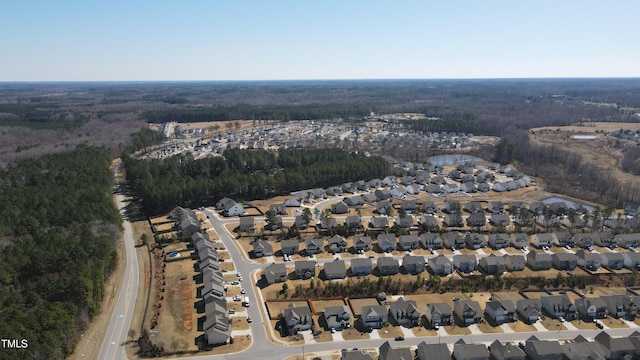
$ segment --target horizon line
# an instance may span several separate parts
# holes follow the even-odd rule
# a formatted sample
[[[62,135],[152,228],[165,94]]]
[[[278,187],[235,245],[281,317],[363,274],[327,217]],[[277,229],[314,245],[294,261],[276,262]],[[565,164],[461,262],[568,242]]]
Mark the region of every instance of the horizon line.
[[[249,79],[201,80],[12,80],[8,81],[0,80],[0,84],[57,84],[64,83],[68,84],[77,83],[220,83],[243,82],[331,82],[354,81],[452,81],[513,80],[629,80],[640,79],[640,76],[601,76],[587,77],[578,76],[574,77],[495,77],[443,78],[343,78],[311,79]]]

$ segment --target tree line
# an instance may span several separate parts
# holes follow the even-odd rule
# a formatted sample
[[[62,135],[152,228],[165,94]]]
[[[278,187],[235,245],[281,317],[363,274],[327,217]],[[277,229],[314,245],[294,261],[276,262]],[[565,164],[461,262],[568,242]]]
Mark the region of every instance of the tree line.
[[[241,120],[280,120],[284,121],[295,120],[307,120],[361,117],[371,114],[371,107],[363,104],[319,104],[297,105],[259,105],[238,104],[229,106],[216,106],[204,108],[176,109],[160,110],[145,112],[142,116],[149,122],[169,122],[173,121],[184,122],[196,122]]]
[[[324,188],[350,181],[363,179],[382,178],[390,173],[390,164],[382,158],[366,156],[335,149],[288,149],[279,151],[231,149],[224,152],[224,156],[194,160],[191,154],[183,154],[164,159],[138,160],[125,155],[123,159],[127,172],[127,180],[142,203],[143,212],[148,216],[166,213],[176,206],[197,207],[211,204],[224,197],[234,198],[238,201],[260,199],[289,194],[290,192],[318,187]]]
[[[117,261],[114,243],[120,231],[121,218],[112,201],[113,175],[109,169],[111,154],[106,149],[82,146],[70,152],[50,155],[20,162],[0,172],[0,245],[0,332],[3,338],[29,340],[28,349],[4,349],[0,354],[0,359],[65,358],[72,350],[78,335],[97,312],[104,294],[104,281],[115,268]]]

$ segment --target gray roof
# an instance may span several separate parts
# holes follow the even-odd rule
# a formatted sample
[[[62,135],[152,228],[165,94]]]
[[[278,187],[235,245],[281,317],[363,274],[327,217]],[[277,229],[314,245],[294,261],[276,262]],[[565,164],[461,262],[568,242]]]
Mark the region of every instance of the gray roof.
[[[451,354],[449,350],[447,345],[443,343],[433,344],[427,344],[423,341],[419,343],[416,351],[416,355],[418,360],[451,360]]]
[[[325,275],[329,278],[344,278],[346,275],[346,268],[344,260],[335,259],[334,261],[325,263],[324,266]]]
[[[409,348],[392,348],[387,340],[383,345],[380,346],[379,351],[379,360],[413,360],[411,352]]]

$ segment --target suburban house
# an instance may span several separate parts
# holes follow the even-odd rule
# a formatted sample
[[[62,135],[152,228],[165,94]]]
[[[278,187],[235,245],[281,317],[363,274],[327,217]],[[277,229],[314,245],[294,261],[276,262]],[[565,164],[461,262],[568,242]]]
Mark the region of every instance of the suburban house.
[[[488,211],[493,214],[499,214],[504,212],[504,205],[502,201],[489,201],[487,207],[487,211]]]
[[[284,309],[282,321],[283,321],[283,330],[286,330],[286,335],[293,335],[297,334],[302,331],[310,330],[313,322],[311,311],[308,305],[300,306],[295,306],[292,302],[288,307]]]
[[[539,248],[549,247],[549,248],[553,245],[553,241],[554,239],[553,234],[549,233],[538,233],[531,235],[531,244],[536,247]]]
[[[356,229],[361,227],[362,226],[361,222],[361,218],[358,216],[347,216],[345,220],[345,225],[352,229]]]
[[[331,262],[324,263],[324,271],[326,279],[344,279],[346,276],[346,271],[345,260],[336,259]]]
[[[244,232],[246,232],[254,230],[255,226],[255,222],[253,217],[241,217],[239,223],[239,231]]]
[[[433,215],[423,215],[425,216],[421,216],[418,220],[418,224],[423,228],[430,229],[437,229],[439,225],[438,219]]]
[[[518,313],[527,323],[532,324],[538,321],[542,313],[542,307],[540,299],[519,299],[516,304],[516,308]]]
[[[576,245],[581,248],[586,249],[593,247],[595,244],[595,238],[592,233],[578,233],[573,235],[574,240]]]
[[[284,203],[285,207],[300,207],[302,204],[302,198],[298,198],[294,197],[292,198],[286,199]]]
[[[634,302],[630,296],[621,294],[616,295],[611,295],[601,296],[601,298],[605,303],[607,307],[608,313],[610,315],[617,318],[627,319],[631,320],[635,319],[638,311],[638,305]]]
[[[492,358],[496,360],[525,360],[526,356],[525,352],[517,346],[509,343],[502,344],[500,341],[496,340],[489,346]]]
[[[571,341],[567,341],[562,346],[565,357],[569,360],[580,360],[601,359],[605,359],[605,351],[598,342],[588,340],[581,335],[579,335]]]
[[[211,346],[216,345],[226,344],[229,340],[231,336],[231,332],[228,315],[226,309],[217,304],[210,304],[212,308],[208,311],[206,311],[206,317],[203,328],[207,344]]]
[[[358,236],[354,236],[353,243],[354,248],[356,252],[361,251],[367,251],[371,250],[373,246],[372,244],[373,244],[372,240],[370,236],[364,236],[356,235]]]
[[[594,241],[596,245],[603,247],[606,247],[612,249],[616,247],[617,243],[614,238],[614,234],[605,232],[596,232],[598,233],[593,233],[594,237]]]
[[[369,193],[362,194],[361,197],[364,201],[366,203],[373,203],[377,202],[378,198],[377,197],[374,193],[369,192]]]
[[[347,206],[352,207],[360,206],[365,204],[365,200],[360,195],[356,195],[350,197],[344,198],[344,202]]]
[[[489,275],[500,275],[506,271],[506,265],[504,257],[492,254],[481,258],[478,262],[478,267],[484,274]]]
[[[355,258],[350,261],[350,266],[351,272],[353,276],[357,276],[368,275],[372,273],[372,264],[371,259],[367,258]]]
[[[577,262],[578,266],[580,266],[588,270],[592,271],[596,271],[601,268],[602,264],[600,254],[596,253],[592,253],[582,249],[576,252]]]
[[[420,234],[419,239],[421,246],[425,249],[431,250],[436,249],[440,249],[443,245],[443,241],[439,233],[432,233],[428,232],[426,233]]]
[[[282,204],[271,204],[270,206],[270,210],[272,211],[277,215],[287,215],[285,203]]]
[[[463,254],[459,255],[453,255],[453,263],[455,268],[464,273],[470,273],[476,270],[477,262],[476,256],[468,254]]]
[[[382,217],[374,216],[370,218],[370,220],[369,224],[371,228],[376,229],[383,229],[388,227],[389,226],[389,222],[387,217]]]
[[[454,213],[450,214],[447,214],[443,220],[443,224],[447,226],[448,227],[459,227],[463,226],[463,221],[461,215],[457,214],[458,213]]]
[[[267,240],[256,240],[253,244],[253,248],[254,256],[257,257],[272,256],[273,254],[273,247],[269,241]]]
[[[285,263],[272,263],[265,267],[264,272],[264,277],[268,284],[272,284],[276,283],[285,282],[287,279],[287,271]]]
[[[454,313],[460,322],[461,326],[467,326],[471,324],[478,323],[482,321],[482,312],[480,306],[477,301],[465,300],[457,300],[454,305]]]
[[[450,275],[453,271],[453,263],[444,255],[441,254],[432,259],[429,261],[428,265],[432,272],[441,276],[445,276]]]
[[[331,217],[325,217],[321,219],[320,220],[320,225],[319,223],[320,228],[324,230],[336,228],[338,224],[336,219]]]
[[[526,341],[524,350],[530,360],[564,360],[564,353],[562,347],[558,341],[542,341],[538,339],[534,336],[532,336]]]
[[[607,307],[605,302],[600,298],[578,298],[575,302],[577,312],[581,319],[585,321],[590,322],[596,319],[601,319],[607,317]]]
[[[486,217],[484,213],[485,212],[472,212],[467,218],[466,222],[468,227],[482,227],[486,225]]]
[[[300,279],[309,279],[315,276],[315,267],[316,263],[313,261],[300,260],[302,261],[295,261],[295,272],[299,280]]]
[[[375,193],[376,196],[379,201],[386,200],[391,198],[391,195],[390,190],[386,189],[378,189],[380,190],[376,190]]]
[[[577,314],[575,305],[571,301],[567,295],[561,294],[563,295],[555,295],[543,296],[539,299],[543,308],[548,314],[554,318],[559,319],[564,319],[570,321],[576,318]]]
[[[626,336],[614,338],[610,336],[607,332],[603,331],[596,335],[594,339],[602,348],[606,359],[615,360],[619,360],[635,358],[634,356],[635,348],[630,338]]]
[[[314,238],[310,239],[305,240],[305,250],[307,254],[307,255],[314,254],[318,254],[324,252],[324,243],[323,239],[319,238]]]
[[[376,305],[374,306],[363,306],[361,309],[361,313],[360,317],[363,325],[367,328],[374,328],[378,329],[382,328],[384,324],[388,322],[388,313],[386,305]]]
[[[391,233],[389,234],[378,234],[377,238],[377,242],[378,246],[382,252],[390,252],[396,249],[396,241],[395,234]]]
[[[413,226],[413,222],[414,222],[413,216],[409,214],[405,214],[405,215],[398,216],[395,220],[395,224],[402,228],[409,228]]]
[[[297,215],[294,219],[294,225],[295,225],[297,229],[302,230],[307,229],[309,225],[309,223],[305,218],[305,217],[301,215]]]
[[[505,261],[506,270],[510,272],[519,271],[521,271],[525,269],[526,263],[525,257],[522,255],[512,255],[506,254],[502,257]]]
[[[465,237],[465,242],[467,246],[467,248],[474,250],[476,250],[486,246],[486,239],[484,234],[476,233],[467,233]]]
[[[464,248],[465,244],[465,237],[460,234],[462,233],[457,232],[453,231],[455,232],[447,232],[442,235],[443,241],[445,246],[453,250],[460,249]]]
[[[577,264],[577,257],[575,254],[565,253],[553,253],[552,256],[552,265],[555,269],[562,270],[572,270],[576,268]]]
[[[508,247],[510,243],[510,236],[507,234],[498,233],[496,234],[489,234],[488,239],[488,243],[491,248],[495,250],[496,250]]]
[[[640,253],[636,252],[624,252],[626,253],[622,253],[622,254],[624,261],[624,266],[629,269],[634,270],[639,270],[640,268]]]
[[[399,263],[397,259],[389,257],[379,257],[377,263],[377,270],[382,276],[393,275],[397,274],[399,271]]]
[[[328,242],[329,244],[329,248],[330,252],[334,254],[337,253],[341,253],[347,251],[348,247],[347,241],[344,237],[339,235],[334,235],[336,236],[331,237]]]
[[[389,201],[380,201],[375,204],[376,209],[375,212],[381,215],[386,215],[387,209],[391,207],[391,205]]]
[[[330,210],[332,214],[345,214],[349,212],[349,207],[345,202],[341,201],[338,202],[332,205]]]
[[[404,210],[407,214],[410,214],[416,211],[417,205],[415,200],[403,200],[400,205],[400,209]]]
[[[406,327],[411,327],[419,325],[421,315],[417,307],[416,302],[412,300],[406,302],[401,296],[397,301],[389,303],[391,317],[393,318],[398,325]]]
[[[517,249],[524,249],[528,244],[528,235],[525,233],[512,233],[514,234],[510,234],[510,242],[511,246]]]
[[[515,306],[511,300],[494,300],[486,303],[485,310],[487,317],[492,324],[496,325],[500,325],[507,322],[511,322],[515,320]]]
[[[466,203],[463,208],[465,211],[470,213],[483,212],[483,208],[481,203],[477,201],[472,201],[467,203]]]
[[[447,344],[442,343],[428,344],[423,341],[419,343],[416,352],[416,360],[451,360],[451,354]]]
[[[401,235],[399,238],[399,248],[405,251],[416,250],[419,246],[419,239],[417,235]]]
[[[280,242],[281,246],[281,250],[283,254],[290,255],[297,254],[299,251],[299,244],[298,239],[286,239],[288,240],[283,240]]]
[[[342,349],[341,352],[341,356],[340,360],[373,360],[373,357],[371,353],[361,350],[355,349],[355,348],[350,350],[346,349]]]
[[[489,217],[489,222],[492,226],[505,228],[509,226],[511,222],[510,217],[504,214],[492,214],[490,218]]]
[[[481,344],[467,344],[462,338],[454,343],[453,359],[458,360],[490,360],[490,355],[489,351],[485,345]]]
[[[640,246],[640,233],[634,233],[630,234],[621,234],[615,235],[614,240],[619,247],[626,248],[635,248],[639,246]]]
[[[408,360],[412,360],[412,356],[410,348],[406,347],[398,348],[392,348],[388,341],[385,341],[379,348],[379,355],[378,360],[402,360],[406,359]]]
[[[422,202],[422,209],[425,214],[435,214],[438,210],[437,205],[436,207],[435,202],[431,201],[426,201]]]
[[[575,245],[575,241],[572,234],[568,232],[559,232],[561,231],[553,233],[554,240],[554,244],[561,247],[574,247]]]
[[[527,264],[531,269],[535,271],[542,270],[547,270],[551,269],[553,261],[550,254],[540,252],[530,251],[527,255]]]
[[[331,306],[325,307],[324,312],[324,317],[327,325],[327,329],[333,329],[340,330],[352,327],[352,316],[347,306],[343,305],[344,306]]]
[[[452,314],[452,310],[449,304],[445,303],[433,303],[426,305],[425,317],[428,322],[433,326],[438,325],[438,326],[449,325],[453,322]]]
[[[402,265],[404,269],[408,274],[417,275],[425,270],[425,258],[422,256],[413,256],[408,254],[403,257],[402,261]]]
[[[226,217],[237,216],[245,214],[245,209],[241,205],[237,203],[233,200],[228,198],[223,198],[216,204],[216,208],[222,211],[222,215]]]
[[[599,254],[601,258],[601,265],[606,268],[616,270],[621,270],[624,265],[624,258],[621,253],[608,252],[610,253],[603,253]]]
[[[200,223],[197,218],[188,216],[185,216],[180,222],[180,227],[182,231],[183,236],[187,236],[196,232],[200,231]]]

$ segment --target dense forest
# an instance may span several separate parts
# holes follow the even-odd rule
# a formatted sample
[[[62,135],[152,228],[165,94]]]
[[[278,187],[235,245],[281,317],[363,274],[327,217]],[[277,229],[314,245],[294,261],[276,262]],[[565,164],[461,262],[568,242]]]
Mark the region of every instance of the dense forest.
[[[106,149],[83,146],[72,151],[20,162],[0,172],[0,279],[0,334],[7,339],[25,339],[29,341],[27,349],[2,349],[0,359],[63,359],[72,351],[76,336],[97,312],[103,297],[104,282],[115,267],[117,260],[114,243],[120,231],[121,218],[112,201],[113,175],[109,169],[111,154]]]
[[[254,105],[240,104],[232,106],[219,106],[207,108],[202,108],[178,110],[167,110],[146,112],[142,116],[151,122],[168,122],[172,121],[185,122],[224,121],[241,119],[248,120],[279,120],[283,121],[296,120],[313,120],[358,117],[368,116],[371,112],[371,107],[355,104],[351,105],[333,104],[289,105]]]
[[[248,200],[265,198],[316,187],[325,187],[362,179],[382,178],[390,173],[390,163],[378,157],[367,157],[361,154],[351,153],[335,149],[309,150],[305,149],[273,151],[232,149],[224,152],[224,157],[215,157],[195,160],[189,155],[174,156],[163,160],[137,160],[127,156],[123,157],[127,173],[127,180],[143,203],[143,208],[146,215],[155,215],[167,212],[176,206],[196,207],[211,204],[223,197],[229,197],[238,200]]]

